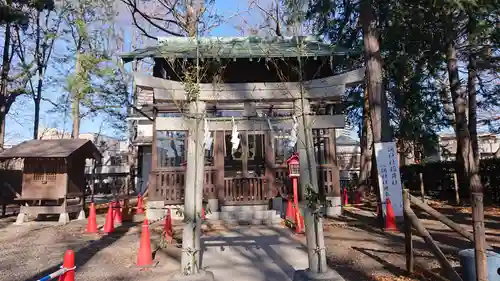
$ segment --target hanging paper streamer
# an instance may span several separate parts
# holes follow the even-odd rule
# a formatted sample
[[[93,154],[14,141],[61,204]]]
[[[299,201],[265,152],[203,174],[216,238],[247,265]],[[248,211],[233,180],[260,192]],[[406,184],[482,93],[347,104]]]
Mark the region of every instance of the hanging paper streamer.
[[[296,147],[295,146],[297,142],[297,140],[298,126],[299,126],[297,120],[295,116],[293,116],[293,120],[294,122],[289,139],[289,140],[288,144],[290,148]]]
[[[275,135],[274,130],[272,126],[271,120],[270,119],[268,115],[267,120],[267,122],[269,127],[271,139],[270,142],[271,142],[270,144],[273,151],[274,151],[274,143],[275,143],[274,141],[275,137],[274,137]]]
[[[232,119],[232,136],[231,140],[232,146],[232,154],[234,154],[237,150],[239,148],[240,140],[238,136],[239,134],[237,130],[237,127],[233,116]]]
[[[209,131],[208,122],[206,118],[204,120],[204,142],[205,150],[210,150],[212,147],[213,139],[211,136],[211,132]]]

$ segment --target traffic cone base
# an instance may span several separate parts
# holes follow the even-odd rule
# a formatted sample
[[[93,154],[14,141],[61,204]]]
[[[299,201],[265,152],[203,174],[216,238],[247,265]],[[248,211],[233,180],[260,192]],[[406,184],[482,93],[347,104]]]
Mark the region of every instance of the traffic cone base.
[[[118,200],[114,205],[114,223],[117,224],[122,224],[122,212],[121,208],[120,203]]]
[[[164,236],[165,240],[169,243],[171,243],[173,239],[173,234],[172,223],[171,212],[170,207],[167,212],[167,218],[166,216],[165,221],[164,232],[165,232]]]
[[[136,214],[144,214],[143,200],[142,199],[141,195],[138,195],[137,207]]]
[[[91,202],[90,206],[88,220],[86,231],[86,233],[90,233],[95,234],[93,233],[98,233],[98,230],[96,218],[96,213],[95,204]]]
[[[385,226],[384,230],[387,231],[398,231],[398,229],[396,223],[394,211],[392,205],[390,198],[387,197],[386,202],[386,211],[385,222]]]
[[[128,222],[132,221],[132,217],[130,211],[129,200],[125,198],[121,213],[122,217],[121,217],[123,222]]]
[[[343,205],[345,206],[349,205],[348,201],[348,197],[347,188],[344,188],[343,197]]]
[[[113,208],[111,203],[110,202],[108,209],[103,230],[106,233],[112,233],[114,230],[114,223]]]
[[[62,267],[66,269],[71,269],[64,273],[63,275],[59,276],[58,281],[75,281],[75,262],[74,251],[68,249],[65,253]]]
[[[150,268],[154,266],[154,263],[152,258],[152,254],[150,237],[149,224],[147,219],[145,219],[143,224],[142,227],[140,244],[138,254],[137,260],[136,267],[146,268]]]
[[[296,234],[303,234],[304,232],[304,219],[302,215],[298,209],[296,211],[296,229],[295,227]]]
[[[291,201],[288,201],[288,203],[286,211],[286,220],[290,221],[294,223],[295,223],[295,214],[294,209],[295,209]]]
[[[360,205],[361,203],[361,196],[362,198],[361,192],[357,191],[356,192],[355,203],[356,205]]]

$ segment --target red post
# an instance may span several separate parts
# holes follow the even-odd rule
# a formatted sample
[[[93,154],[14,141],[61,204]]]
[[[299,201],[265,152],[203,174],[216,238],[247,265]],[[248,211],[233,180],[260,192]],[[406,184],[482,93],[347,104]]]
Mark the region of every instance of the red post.
[[[298,209],[298,181],[297,177],[293,177],[292,180],[293,187],[294,207]]]

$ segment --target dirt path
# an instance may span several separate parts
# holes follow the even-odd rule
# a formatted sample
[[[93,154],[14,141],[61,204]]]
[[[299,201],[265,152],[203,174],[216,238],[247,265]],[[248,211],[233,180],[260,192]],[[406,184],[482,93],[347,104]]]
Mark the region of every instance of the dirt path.
[[[118,227],[113,235],[103,236],[88,235],[84,233],[86,221],[75,221],[63,226],[53,222],[29,222],[21,226],[12,225],[14,218],[0,220],[0,280],[11,281],[11,280],[28,281],[36,280],[58,269],[65,251],[69,249],[75,250],[76,274],[76,280],[155,280],[178,270],[179,266],[180,249],[173,246],[157,251],[155,259],[159,263],[153,270],[145,271],[133,267],[136,261],[140,238],[140,222],[132,223]],[[158,231],[152,231],[152,237],[153,251],[159,242],[159,235]],[[102,225],[105,217],[101,215],[98,218],[98,224]],[[158,225],[154,225],[152,229],[162,228]]]
[[[155,258],[158,262],[157,267],[149,271],[142,271],[134,267],[139,244],[141,224],[143,217],[136,218],[136,222],[119,227],[114,234],[106,236],[89,236],[84,233],[86,221],[73,221],[66,225],[59,225],[54,222],[29,222],[21,226],[14,226],[15,217],[0,220],[0,281],[32,281],[56,270],[61,263],[65,250],[70,249],[75,251],[77,268],[76,272],[78,281],[103,280],[136,280],[147,281],[167,278],[169,274],[179,271],[181,248],[171,245],[155,252]],[[439,265],[421,238],[414,234],[414,243],[416,260],[421,269],[411,279],[405,275],[404,237],[403,233],[387,233],[380,230],[376,223],[373,210],[369,208],[351,208],[345,210],[345,217],[341,220],[325,220],[325,242],[328,254],[329,265],[340,273],[346,280],[367,281],[410,281],[421,280],[442,281],[435,275],[439,275]],[[457,254],[459,250],[471,247],[471,243],[438,222],[422,214],[417,214],[450,261],[458,266]],[[497,212],[486,213],[487,241],[494,246],[500,246],[500,231],[497,227]],[[449,212],[450,217],[470,231],[470,214],[443,207],[443,213]],[[153,250],[158,248],[162,226],[160,222],[151,225]],[[223,232],[215,230],[204,236],[221,236]],[[98,225],[104,224],[104,214],[98,216]],[[294,236],[299,241],[305,245],[305,236]],[[181,225],[177,222],[173,230],[179,234]],[[435,274],[426,273],[425,277],[418,275],[429,271]]]
[[[360,209],[354,208],[345,209],[343,220],[326,220],[325,225],[325,241],[328,253],[330,266],[346,277],[351,276],[361,281],[371,280],[443,280],[437,275],[441,274],[439,264],[421,238],[415,232],[413,236],[415,258],[417,265],[417,274],[413,278],[406,277],[405,268],[404,234],[399,232],[391,233],[384,232],[377,226],[374,209],[368,208]],[[462,249],[473,247],[470,242],[441,223],[421,213],[418,216],[454,267],[459,267],[458,252]],[[489,227],[487,231],[487,242],[494,247],[500,246],[500,230]],[[467,212],[457,215],[462,219],[455,222],[462,222],[461,226],[472,232]],[[496,220],[494,215],[489,215],[486,225],[491,225]]]

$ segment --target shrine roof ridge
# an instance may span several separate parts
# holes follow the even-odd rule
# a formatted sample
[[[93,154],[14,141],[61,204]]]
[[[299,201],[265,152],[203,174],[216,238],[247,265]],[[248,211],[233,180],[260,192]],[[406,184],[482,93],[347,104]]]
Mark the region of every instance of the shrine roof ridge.
[[[183,58],[187,59],[200,58],[220,58],[225,59],[248,58],[281,58],[304,57],[328,57],[336,55],[345,55],[352,52],[344,48],[329,44],[314,36],[272,37],[259,37],[255,36],[243,37],[174,37],[158,37],[158,45],[135,50],[131,52],[119,54],[125,63],[133,60],[142,59],[147,57],[164,58]]]
[[[100,159],[102,156],[95,146],[90,140],[82,139],[50,139],[42,140],[38,139],[34,140],[25,141],[6,150],[0,153],[0,160],[18,158],[66,158],[70,156],[75,152],[83,149],[88,158]]]

